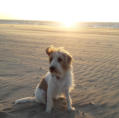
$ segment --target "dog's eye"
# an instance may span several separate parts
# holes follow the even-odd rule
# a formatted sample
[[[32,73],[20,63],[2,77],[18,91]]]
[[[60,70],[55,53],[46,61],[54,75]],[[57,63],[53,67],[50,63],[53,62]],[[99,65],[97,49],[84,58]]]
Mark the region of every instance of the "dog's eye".
[[[53,58],[52,57],[48,60],[51,62]]]
[[[58,58],[58,62],[62,62],[62,59],[60,58]]]

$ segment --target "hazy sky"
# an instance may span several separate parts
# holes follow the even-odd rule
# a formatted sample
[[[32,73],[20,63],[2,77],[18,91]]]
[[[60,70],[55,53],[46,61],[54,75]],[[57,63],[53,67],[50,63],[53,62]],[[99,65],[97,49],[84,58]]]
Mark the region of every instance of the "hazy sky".
[[[22,19],[41,20],[49,20],[68,21],[111,21],[115,22],[114,21],[118,22],[119,20],[119,0],[0,0],[0,19]]]

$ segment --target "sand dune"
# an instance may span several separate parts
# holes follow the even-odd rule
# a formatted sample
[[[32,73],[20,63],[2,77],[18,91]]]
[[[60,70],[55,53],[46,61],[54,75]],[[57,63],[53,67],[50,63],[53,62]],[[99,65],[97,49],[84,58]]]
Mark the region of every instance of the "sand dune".
[[[119,118],[119,29],[80,29],[66,30],[59,29],[55,27],[49,27],[26,25],[4,25],[1,24],[0,27],[0,118],[50,118],[99,118]],[[32,104],[28,104],[14,105],[13,102],[17,99],[23,97],[32,96],[36,85],[40,80],[41,76],[42,76],[47,72],[48,68],[48,60],[45,50],[49,45],[52,45],[64,47],[72,54],[74,59],[73,62],[74,71],[75,79],[75,88],[71,94],[73,102],[73,106],[76,108],[76,112],[68,112],[66,109],[66,104],[65,100],[55,101],[55,108],[51,114],[46,114],[44,111],[46,106],[33,103]]]

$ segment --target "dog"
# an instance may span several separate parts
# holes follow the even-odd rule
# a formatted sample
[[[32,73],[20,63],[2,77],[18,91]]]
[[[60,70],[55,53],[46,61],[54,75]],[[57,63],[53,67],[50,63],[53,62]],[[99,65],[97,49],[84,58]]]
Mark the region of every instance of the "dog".
[[[28,97],[16,100],[15,103],[15,104],[27,102],[36,102],[46,104],[46,112],[51,112],[51,111],[53,107],[53,99],[56,99],[62,96],[66,98],[67,104],[67,109],[69,110],[73,110],[74,112],[75,108],[73,107],[72,106],[72,101],[70,95],[71,90],[74,88],[74,82],[72,68],[72,57],[69,52],[65,50],[66,49],[59,47],[60,48],[53,47],[55,46],[51,46],[46,49],[46,54],[48,55],[49,59],[49,71],[41,80],[36,87],[35,92],[35,96],[33,97]]]

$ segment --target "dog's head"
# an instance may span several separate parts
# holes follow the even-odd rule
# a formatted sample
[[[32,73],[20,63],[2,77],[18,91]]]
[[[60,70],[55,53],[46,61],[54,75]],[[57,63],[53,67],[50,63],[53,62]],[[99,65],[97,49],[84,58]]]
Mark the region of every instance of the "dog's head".
[[[48,47],[46,50],[47,55],[48,53],[50,65],[49,69],[51,73],[57,76],[61,77],[63,74],[64,76],[64,74],[67,70],[71,68],[72,58],[72,57],[69,52],[68,52],[61,47],[60,48],[56,48],[52,46]]]

